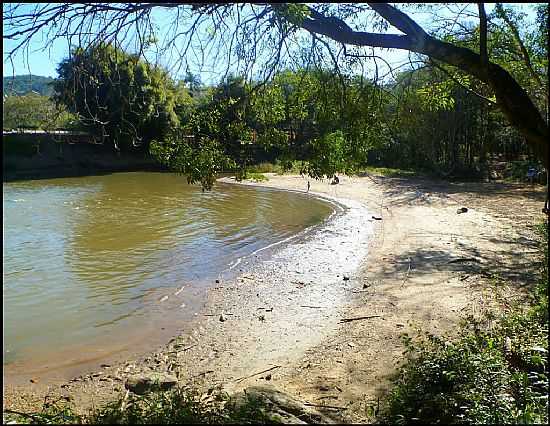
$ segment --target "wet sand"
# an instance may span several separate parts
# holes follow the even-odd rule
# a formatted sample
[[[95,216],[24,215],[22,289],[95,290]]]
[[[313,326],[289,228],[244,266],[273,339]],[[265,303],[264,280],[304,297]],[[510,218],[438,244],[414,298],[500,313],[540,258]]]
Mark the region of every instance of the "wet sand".
[[[390,376],[402,359],[401,334],[416,327],[439,334],[455,329],[461,315],[485,308],[484,296],[489,274],[497,274],[510,281],[511,285],[505,289],[512,297],[520,297],[533,279],[533,260],[536,253],[532,228],[542,217],[543,189],[509,184],[460,184],[367,176],[360,178],[341,177],[339,186],[312,180],[310,193],[331,197],[346,207],[324,225],[301,237],[274,248],[257,263],[254,258],[246,259],[236,267],[243,270],[234,280],[222,280],[210,289],[205,307],[191,323],[182,324],[181,334],[152,354],[118,362],[67,382],[30,383],[24,386],[4,386],[4,408],[34,407],[44,401],[44,394],[64,395],[82,411],[116,396],[122,390],[126,376],[141,371],[169,371],[178,376],[180,381],[202,387],[218,385],[231,392],[256,383],[268,383],[312,403],[344,407],[343,420],[368,421],[367,408],[388,390]],[[262,185],[275,188],[306,191],[307,179],[297,176],[271,176]],[[362,316],[369,319],[341,323],[342,318],[356,318]],[[470,210],[464,214],[457,214],[457,209],[464,206]],[[454,262],[466,258],[477,260]]]

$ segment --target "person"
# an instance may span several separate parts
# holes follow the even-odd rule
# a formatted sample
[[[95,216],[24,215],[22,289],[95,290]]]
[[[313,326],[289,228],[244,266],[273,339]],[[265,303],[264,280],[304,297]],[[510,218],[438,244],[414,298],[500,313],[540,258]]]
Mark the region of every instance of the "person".
[[[333,185],[339,184],[339,178],[335,175],[334,174],[333,181],[330,183]]]
[[[307,186],[307,192],[309,192],[310,188],[310,182],[308,179]]]
[[[534,179],[537,175],[537,171],[534,167],[530,167],[527,172],[527,177],[530,183],[532,184],[534,183]]]

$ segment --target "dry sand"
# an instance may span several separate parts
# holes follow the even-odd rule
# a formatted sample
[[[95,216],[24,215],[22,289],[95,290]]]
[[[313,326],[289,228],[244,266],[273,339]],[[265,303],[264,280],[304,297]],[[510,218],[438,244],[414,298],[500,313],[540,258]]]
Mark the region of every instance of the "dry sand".
[[[310,192],[346,201],[350,207],[346,214],[361,211],[363,219],[323,228],[274,250],[268,261],[256,265],[234,280],[217,284],[210,290],[205,310],[166,346],[147,356],[114,364],[66,383],[36,383],[18,387],[4,386],[4,408],[27,409],[44,401],[44,395],[65,396],[83,411],[92,405],[98,405],[123,391],[126,376],[141,371],[170,371],[183,382],[206,388],[217,385],[230,392],[255,384],[267,383],[313,404],[341,407],[327,410],[343,420],[356,422],[369,421],[371,413],[367,408],[374,407],[390,386],[390,378],[403,358],[402,332],[414,332],[415,327],[440,335],[455,330],[461,316],[485,309],[493,276],[503,277],[510,284],[500,289],[510,298],[520,297],[534,280],[536,247],[533,228],[543,217],[544,188],[510,184],[451,183],[367,176],[358,178],[341,177],[338,185],[312,180]],[[269,175],[270,180],[260,185],[306,192],[307,178]],[[322,244],[335,234],[343,248]],[[362,316],[370,318],[342,323],[342,318],[356,318]],[[459,207],[468,207],[468,213],[456,214]],[[348,233],[351,225],[358,231],[356,235]],[[225,321],[219,321],[223,311]]]

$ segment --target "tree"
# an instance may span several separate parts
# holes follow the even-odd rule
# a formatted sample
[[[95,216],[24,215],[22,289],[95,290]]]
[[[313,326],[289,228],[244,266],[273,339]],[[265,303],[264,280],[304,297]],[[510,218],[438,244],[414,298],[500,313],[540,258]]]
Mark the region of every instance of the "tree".
[[[348,48],[365,46],[408,50],[455,67],[487,84],[494,93],[498,105],[511,123],[523,134],[534,153],[548,166],[548,125],[525,89],[504,67],[492,61],[487,48],[488,20],[483,3],[478,3],[479,43],[477,51],[435,37],[429,34],[406,13],[386,3],[367,3],[368,7],[361,5],[342,5],[261,4],[257,5],[203,4],[180,5],[167,3],[79,4],[63,4],[37,6],[32,14],[15,5],[8,7],[3,16],[9,30],[3,37],[19,42],[9,55],[24,47],[43,29],[50,30],[50,39],[62,36],[72,38],[75,33],[88,42],[110,38],[119,42],[130,34],[142,54],[148,36],[155,36],[154,27],[151,23],[151,14],[157,9],[174,11],[170,35],[162,51],[166,52],[181,39],[186,40],[179,59],[185,59],[193,46],[190,40],[206,26],[207,31],[203,33],[207,48],[216,37],[222,37],[228,56],[243,64],[245,74],[252,72],[253,65],[259,57],[257,51],[262,51],[268,65],[278,64],[289,49],[288,42],[303,43],[297,30],[304,29],[311,35],[312,45],[325,45],[336,63],[341,50],[346,56]],[[374,31],[362,31],[351,27],[347,21],[363,24],[368,20],[369,12],[375,12]],[[388,34],[381,31],[389,24],[404,34]],[[341,49],[331,48],[327,40],[337,42]],[[183,20],[187,26],[184,31],[179,26]],[[268,77],[274,67],[268,66]],[[237,22],[232,28],[228,22]]]
[[[151,66],[140,60],[137,55],[130,55],[105,43],[93,44],[86,49],[78,48],[73,50],[71,57],[61,62],[58,67],[59,78],[55,82],[55,98],[58,103],[64,105],[79,116],[83,124],[101,134],[106,134],[116,149],[126,151],[140,147],[147,150],[151,138],[161,138],[180,123],[175,112],[177,100],[183,101],[182,87],[176,97],[176,87],[165,71],[158,67]]]
[[[21,96],[13,95],[4,97],[3,106],[3,128],[8,129],[31,128],[36,129],[47,130],[63,128],[71,128],[79,125],[75,116],[67,112],[65,108],[56,105],[50,98],[36,94],[30,94]]]

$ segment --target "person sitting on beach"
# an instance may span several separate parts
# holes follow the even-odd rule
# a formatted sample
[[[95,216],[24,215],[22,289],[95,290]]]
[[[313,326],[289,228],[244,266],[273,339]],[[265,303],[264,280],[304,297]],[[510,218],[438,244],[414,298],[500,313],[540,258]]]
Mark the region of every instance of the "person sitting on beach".
[[[331,183],[333,185],[339,184],[339,179],[335,174]]]

